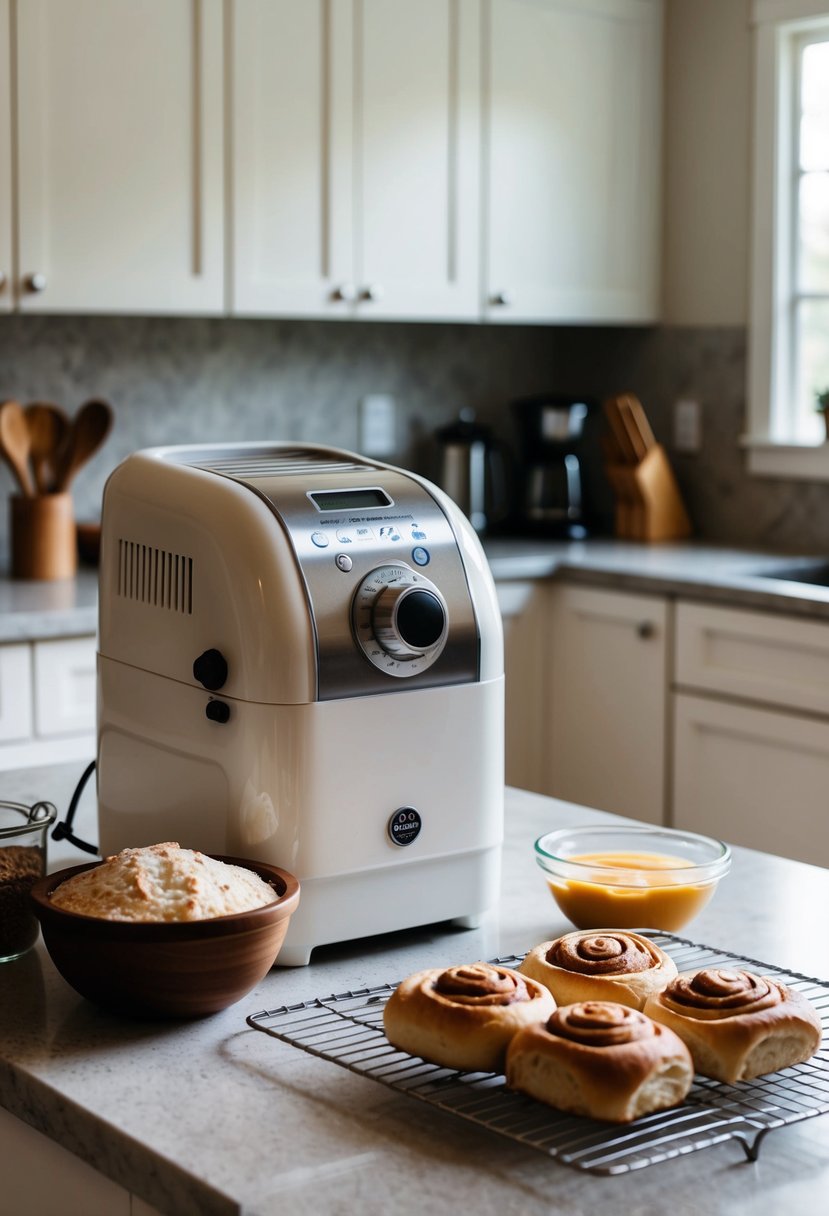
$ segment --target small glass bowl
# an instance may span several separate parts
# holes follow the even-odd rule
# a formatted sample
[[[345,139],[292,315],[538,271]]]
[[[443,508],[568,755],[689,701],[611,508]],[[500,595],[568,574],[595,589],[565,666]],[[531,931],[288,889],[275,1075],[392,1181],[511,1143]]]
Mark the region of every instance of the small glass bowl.
[[[721,841],[698,834],[653,826],[589,826],[561,829],[545,834],[534,843],[535,857],[562,912],[578,928],[648,928],[674,931],[683,928],[710,900],[721,878],[731,869],[731,849]]]

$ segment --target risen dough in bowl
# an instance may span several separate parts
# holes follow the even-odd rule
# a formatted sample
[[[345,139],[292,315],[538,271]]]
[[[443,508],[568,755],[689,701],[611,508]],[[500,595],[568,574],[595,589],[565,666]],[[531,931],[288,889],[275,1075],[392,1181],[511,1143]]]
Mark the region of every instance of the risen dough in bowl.
[[[69,878],[51,893],[51,903],[63,910],[86,916],[119,921],[164,922],[194,921],[247,911],[275,902],[276,891],[254,871],[216,860],[197,851],[182,848],[176,842],[166,842],[143,848],[127,849],[105,859],[100,865]]]

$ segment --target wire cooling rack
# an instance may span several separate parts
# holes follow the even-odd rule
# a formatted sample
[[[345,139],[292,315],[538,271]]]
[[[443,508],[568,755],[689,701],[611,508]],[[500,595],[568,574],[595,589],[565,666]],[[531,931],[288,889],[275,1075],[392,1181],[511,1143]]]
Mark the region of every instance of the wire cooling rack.
[[[756,1160],[765,1135],[772,1129],[829,1112],[829,984],[666,933],[642,931],[671,955],[680,971],[723,966],[772,976],[804,994],[818,1009],[825,1029],[821,1049],[810,1061],[755,1080],[729,1085],[697,1076],[684,1105],[619,1126],[559,1112],[533,1099],[508,1090],[501,1074],[453,1071],[427,1062],[391,1047],[383,1031],[383,1007],[396,985],[391,983],[256,1013],[246,1019],[254,1028],[399,1091],[541,1151],[572,1167],[599,1174],[620,1174],[731,1140],[739,1142],[749,1160]],[[514,955],[494,960],[503,966],[516,967],[524,956]]]

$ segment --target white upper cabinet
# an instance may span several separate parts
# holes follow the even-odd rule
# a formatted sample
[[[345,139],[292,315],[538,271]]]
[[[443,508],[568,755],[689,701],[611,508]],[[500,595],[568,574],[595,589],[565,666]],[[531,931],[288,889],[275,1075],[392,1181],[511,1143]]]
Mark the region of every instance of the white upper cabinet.
[[[9,311],[13,302],[12,231],[11,119],[11,94],[7,84],[11,77],[11,65],[9,35],[9,0],[0,0],[0,312]]]
[[[62,312],[219,313],[224,309],[223,187],[223,61],[221,0],[26,0],[16,5],[19,306],[25,311]]]
[[[484,94],[487,147],[484,179],[486,204],[484,311],[489,320],[511,322],[642,322],[656,319],[658,306],[658,255],[660,239],[660,179],[662,24],[662,0],[487,0],[487,38]]]
[[[480,0],[306,0],[236,0],[234,7],[232,90],[233,311],[239,314],[394,319],[477,319],[479,311]]]

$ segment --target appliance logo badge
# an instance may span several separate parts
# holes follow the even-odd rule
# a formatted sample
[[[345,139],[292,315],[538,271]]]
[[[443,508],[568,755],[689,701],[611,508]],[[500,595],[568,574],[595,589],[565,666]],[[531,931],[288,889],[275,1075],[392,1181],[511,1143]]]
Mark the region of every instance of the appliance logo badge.
[[[411,844],[419,834],[422,826],[421,816],[415,808],[409,806],[398,808],[388,821],[388,834],[393,843],[401,847]]]

